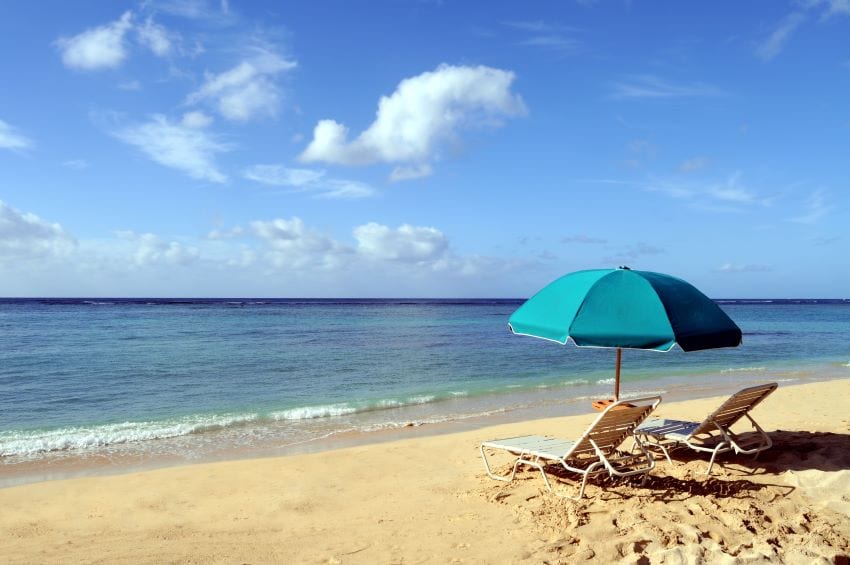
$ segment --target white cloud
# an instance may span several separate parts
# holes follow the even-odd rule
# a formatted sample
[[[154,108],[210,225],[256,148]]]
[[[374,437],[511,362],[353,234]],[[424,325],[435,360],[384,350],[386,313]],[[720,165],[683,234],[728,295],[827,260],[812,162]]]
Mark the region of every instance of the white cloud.
[[[250,167],[244,171],[244,177],[264,184],[283,186],[300,187],[318,182],[325,176],[325,171],[321,170],[294,168],[288,168],[282,165],[264,165],[261,164]]]
[[[56,42],[62,53],[62,59],[65,66],[85,70],[94,70],[118,67],[127,57],[127,51],[125,43],[125,35],[132,27],[133,12],[127,11],[115,22],[87,30],[71,38],[61,38]]]
[[[636,75],[630,77],[626,80],[615,84],[613,90],[613,97],[618,98],[653,98],[658,99],[688,97],[700,97],[719,96],[724,93],[716,87],[704,83],[682,84],[676,84],[652,75]]]
[[[432,227],[417,227],[406,224],[394,230],[386,226],[372,222],[354,229],[354,235],[358,243],[357,247],[358,253],[375,259],[409,262],[433,261],[443,256],[448,248],[448,240],[442,232]]]
[[[219,74],[207,74],[205,83],[196,91],[190,94],[185,101],[189,104],[196,104],[205,101],[213,101],[221,115],[230,120],[244,121],[263,116],[273,117],[277,115],[281,94],[280,90],[273,80],[280,74],[293,69],[297,66],[296,62],[285,59],[265,48],[255,48],[252,57],[229,70]]]
[[[194,178],[222,183],[228,178],[219,171],[215,163],[215,155],[228,151],[230,146],[217,141],[216,138],[201,129],[171,122],[163,115],[154,115],[149,122],[128,126],[113,133],[115,136],[123,141],[136,147],[151,159],[162,165],[180,170]]]
[[[804,206],[805,210],[804,214],[790,219],[792,222],[810,225],[818,223],[825,215],[831,211],[833,207],[827,204],[824,191],[822,190],[816,190],[808,198]]]
[[[132,231],[119,231],[115,234],[121,239],[129,241],[136,245],[133,255],[133,262],[138,266],[165,265],[170,266],[187,265],[196,262],[200,255],[199,248],[174,241],[167,242],[152,233],[136,233]]]
[[[296,216],[288,220],[279,218],[269,221],[254,221],[250,224],[254,234],[261,239],[270,247],[270,251],[266,254],[267,259],[276,267],[284,267],[300,269],[309,266],[314,266],[330,268],[338,265],[340,257],[351,253],[351,249],[336,242],[329,236],[318,231],[306,227],[301,219]]]
[[[17,260],[35,259],[47,257],[59,257],[67,255],[75,249],[77,244],[76,239],[57,223],[50,223],[31,213],[23,213],[0,200],[0,260]]]
[[[771,60],[779,54],[788,40],[805,19],[803,14],[796,12],[788,15],[769,36],[756,47],[756,55],[763,60]]]
[[[434,158],[439,144],[456,139],[459,130],[465,127],[497,124],[499,118],[523,115],[527,111],[521,97],[510,90],[515,77],[514,73],[484,66],[473,67],[441,65],[435,70],[401,81],[393,94],[380,98],[376,120],[354,140],[348,141],[348,129],[342,124],[330,119],[320,120],[314,130],[313,139],[299,158],[306,162],[320,161],[349,165],[358,165],[379,162],[409,163],[421,167]],[[404,175],[405,170],[396,171],[396,180]]]
[[[753,203],[759,201],[755,193],[740,186],[739,182],[741,174],[736,172],[724,183],[715,185],[708,187],[706,193],[713,198],[718,200],[744,204]]]
[[[282,165],[271,165],[257,164],[243,171],[243,177],[266,185],[288,187],[304,192],[309,192],[323,198],[344,199],[353,199],[373,196],[375,192],[368,184],[357,181],[341,179],[328,178],[325,171],[320,170],[286,167]]]
[[[33,141],[18,132],[18,130],[9,124],[2,120],[0,120],[0,149],[21,150],[31,149],[34,145]]]
[[[152,17],[148,17],[142,25],[137,26],[136,30],[139,42],[153,52],[157,56],[164,57],[170,54],[172,50],[172,42],[169,36],[169,32],[161,25],[154,22]]]

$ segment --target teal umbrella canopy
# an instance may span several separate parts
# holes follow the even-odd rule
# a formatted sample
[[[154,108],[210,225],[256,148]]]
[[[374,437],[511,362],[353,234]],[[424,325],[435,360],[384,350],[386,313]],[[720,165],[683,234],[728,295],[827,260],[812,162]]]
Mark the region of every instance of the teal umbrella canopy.
[[[677,345],[685,351],[738,346],[742,341],[741,330],[716,303],[686,281],[664,274],[620,268],[580,271],[566,275],[552,282],[530,298],[510,316],[509,327],[513,333],[543,338],[564,344],[570,340],[579,346],[641,349],[667,351]],[[617,368],[617,392],[619,384],[619,362]]]

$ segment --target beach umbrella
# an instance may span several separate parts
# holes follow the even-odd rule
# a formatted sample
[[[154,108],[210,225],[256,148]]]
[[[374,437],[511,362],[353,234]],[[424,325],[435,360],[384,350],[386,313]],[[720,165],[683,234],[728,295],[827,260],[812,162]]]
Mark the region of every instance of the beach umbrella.
[[[622,349],[636,349],[668,351],[677,345],[685,351],[739,346],[742,340],[741,330],[716,303],[686,281],[669,275],[620,267],[616,269],[585,270],[568,274],[552,282],[526,301],[509,317],[509,327],[514,334],[534,336],[564,344],[571,341],[580,347],[616,348],[616,362],[614,400],[619,400],[620,369]]]

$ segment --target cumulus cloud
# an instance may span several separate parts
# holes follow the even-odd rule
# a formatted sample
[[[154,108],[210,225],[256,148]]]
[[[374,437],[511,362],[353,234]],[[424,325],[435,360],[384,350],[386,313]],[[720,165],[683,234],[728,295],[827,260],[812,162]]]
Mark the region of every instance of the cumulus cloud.
[[[217,74],[207,74],[204,84],[197,90],[189,95],[185,101],[189,104],[196,104],[206,100],[213,103],[221,115],[229,120],[244,121],[259,117],[276,117],[281,98],[281,92],[274,80],[277,76],[296,67],[296,62],[285,59],[265,48],[255,48],[253,56],[227,71]]]
[[[269,221],[253,221],[250,225],[254,234],[265,242],[271,249],[267,256],[268,260],[277,267],[301,268],[308,265],[330,267],[337,264],[336,258],[351,253],[351,249],[337,242],[331,237],[316,230],[307,228],[299,217],[294,217],[288,220],[279,218]]]
[[[776,57],[782,50],[789,39],[806,18],[803,14],[796,12],[790,14],[773,30],[769,36],[757,45],[756,50],[756,55],[763,60],[767,61]]]
[[[2,120],[0,120],[0,149],[21,150],[31,149],[34,145],[33,141],[18,132],[18,130],[9,124]]]
[[[373,196],[375,192],[368,184],[352,180],[329,178],[324,170],[319,170],[299,168],[290,168],[283,165],[268,164],[258,164],[243,170],[243,177],[266,185],[286,187],[302,192],[308,192],[323,198],[342,199],[353,199]]]
[[[133,254],[133,262],[139,266],[164,265],[170,266],[187,265],[195,262],[200,256],[199,248],[174,241],[165,241],[152,233],[144,233],[140,234],[132,231],[119,231],[115,233],[119,238],[135,244],[135,250]]]
[[[60,38],[56,43],[62,53],[62,60],[66,67],[86,70],[98,70],[118,67],[127,57],[127,49],[124,36],[133,28],[132,20],[134,15],[128,10],[117,20],[111,23],[90,29],[70,38]]]
[[[230,146],[218,141],[215,137],[198,127],[189,127],[183,123],[173,123],[161,115],[153,115],[150,121],[125,127],[114,132],[117,138],[137,148],[154,161],[162,165],[179,170],[194,178],[221,183],[226,181],[227,177],[217,169],[215,158],[217,154],[230,150]]]
[[[357,251],[361,254],[375,259],[409,262],[433,261],[443,256],[448,248],[448,240],[442,232],[432,227],[417,227],[406,224],[396,229],[373,222],[354,228],[354,235],[357,242]]]
[[[477,67],[441,65],[435,70],[401,81],[393,94],[380,98],[375,121],[354,139],[348,140],[348,127],[331,119],[320,120],[315,127],[312,140],[300,157],[305,163],[318,161],[348,165],[359,165],[380,162],[407,163],[420,168],[398,168],[394,174],[395,180],[420,176],[431,171],[426,164],[433,159],[440,143],[455,139],[460,129],[465,127],[497,124],[500,118],[523,115],[527,110],[520,96],[511,92],[511,86],[515,78],[514,73],[484,66]]]
[[[0,260],[22,260],[49,257],[58,257],[67,255],[73,251],[77,245],[76,239],[58,224],[46,221],[31,213],[23,213],[0,200]]]

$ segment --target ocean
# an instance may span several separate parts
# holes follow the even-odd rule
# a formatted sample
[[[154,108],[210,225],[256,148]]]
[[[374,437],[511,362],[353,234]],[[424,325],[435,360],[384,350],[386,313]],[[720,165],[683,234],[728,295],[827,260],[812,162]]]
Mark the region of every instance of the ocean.
[[[590,412],[590,400],[611,396],[615,355],[613,350],[574,347],[510,334],[506,321],[522,300],[75,299],[0,299],[0,486],[98,472],[225,458],[284,454],[419,433],[435,433],[527,418]],[[622,370],[622,397],[661,393],[666,400],[724,394],[751,384],[776,381],[781,385],[850,377],[850,300],[722,300],[717,302],[744,331],[744,344],[738,348],[693,352],[624,351]]]

